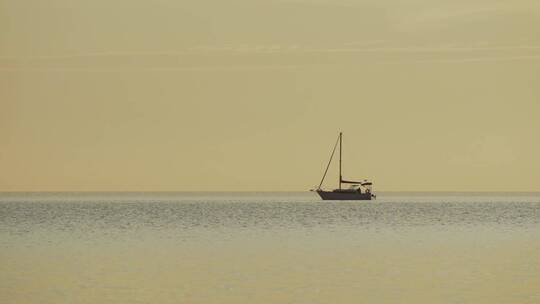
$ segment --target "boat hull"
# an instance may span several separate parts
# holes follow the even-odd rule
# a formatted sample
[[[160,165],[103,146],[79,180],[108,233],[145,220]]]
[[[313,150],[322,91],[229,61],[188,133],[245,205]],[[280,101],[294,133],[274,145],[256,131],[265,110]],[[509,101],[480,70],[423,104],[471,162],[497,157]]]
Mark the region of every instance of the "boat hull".
[[[372,196],[373,197],[371,193],[361,193],[357,191],[345,192],[329,191],[325,191],[319,190],[317,192],[322,199],[325,200],[372,200]]]

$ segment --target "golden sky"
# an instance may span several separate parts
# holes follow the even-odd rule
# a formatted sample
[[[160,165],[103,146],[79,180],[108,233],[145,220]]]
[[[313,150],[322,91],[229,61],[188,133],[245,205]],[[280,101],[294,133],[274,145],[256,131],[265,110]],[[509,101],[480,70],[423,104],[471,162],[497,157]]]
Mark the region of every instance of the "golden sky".
[[[81,1],[65,0],[0,0],[0,191],[128,190],[306,190],[318,184],[338,132],[344,131],[344,177],[350,179],[373,178],[377,190],[540,191],[540,3],[536,0],[499,1],[495,0],[386,0],[370,1],[348,0],[106,0]],[[334,186],[337,180],[335,167],[329,174],[328,187]]]

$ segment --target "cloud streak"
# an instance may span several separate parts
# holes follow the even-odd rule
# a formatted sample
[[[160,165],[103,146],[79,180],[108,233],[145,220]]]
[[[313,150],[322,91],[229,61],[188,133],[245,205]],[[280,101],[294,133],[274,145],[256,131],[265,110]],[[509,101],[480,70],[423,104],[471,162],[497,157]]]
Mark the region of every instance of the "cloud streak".
[[[174,57],[186,55],[206,53],[237,53],[241,54],[250,53],[258,53],[262,54],[271,53],[379,53],[425,53],[454,52],[458,53],[467,52],[494,51],[533,51],[540,50],[540,45],[508,45],[474,46],[409,46],[353,47],[355,43],[348,43],[341,47],[328,47],[322,48],[293,45],[250,45],[228,46],[201,46],[183,49],[178,51],[164,52],[93,52],[66,54],[50,55],[18,56],[0,56],[0,60],[15,60],[20,59],[24,60],[84,58],[89,57],[148,57],[153,56]]]
[[[41,68],[25,67],[12,67],[4,68],[0,67],[0,71],[5,72],[27,71],[34,72],[107,72],[113,73],[117,72],[138,71],[156,72],[203,71],[227,71],[274,70],[282,70],[299,69],[309,67],[335,67],[355,65],[350,63],[308,63],[295,65],[287,64],[263,65],[251,65],[205,66],[177,67],[147,67],[115,68],[69,67],[65,68],[61,67],[45,67]],[[493,57],[479,57],[451,59],[436,59],[408,61],[370,61],[369,64],[394,65],[403,65],[447,63],[467,63],[490,62],[518,61],[529,60],[540,60],[540,53],[539,55],[521,56]],[[362,63],[357,63],[358,66]]]
[[[89,71],[109,72],[134,70],[141,71],[195,71],[218,70],[259,70],[294,69],[311,66],[331,66],[369,64],[400,64],[488,62],[530,60],[540,59],[540,45],[488,45],[472,46],[468,45],[432,46],[402,46],[356,47],[356,42],[341,46],[330,48],[319,48],[295,45],[228,45],[219,47],[209,46],[194,47],[172,52],[91,52],[75,54],[0,57],[0,71]]]

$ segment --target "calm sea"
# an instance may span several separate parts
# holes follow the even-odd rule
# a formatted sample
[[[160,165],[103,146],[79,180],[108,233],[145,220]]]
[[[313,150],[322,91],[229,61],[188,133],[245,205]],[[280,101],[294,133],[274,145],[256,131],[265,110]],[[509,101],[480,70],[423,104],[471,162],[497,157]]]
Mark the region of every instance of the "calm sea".
[[[299,303],[540,303],[540,193],[380,193],[377,200],[369,202],[323,202],[313,193],[0,193],[0,303]]]

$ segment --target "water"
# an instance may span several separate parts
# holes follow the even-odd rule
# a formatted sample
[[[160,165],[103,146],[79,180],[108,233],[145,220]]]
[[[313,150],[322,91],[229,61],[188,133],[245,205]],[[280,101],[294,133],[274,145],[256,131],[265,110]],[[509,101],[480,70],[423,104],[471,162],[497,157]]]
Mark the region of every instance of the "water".
[[[2,193],[0,198],[0,303],[481,303],[540,303],[540,193],[382,193],[373,202],[322,202],[312,193]]]

